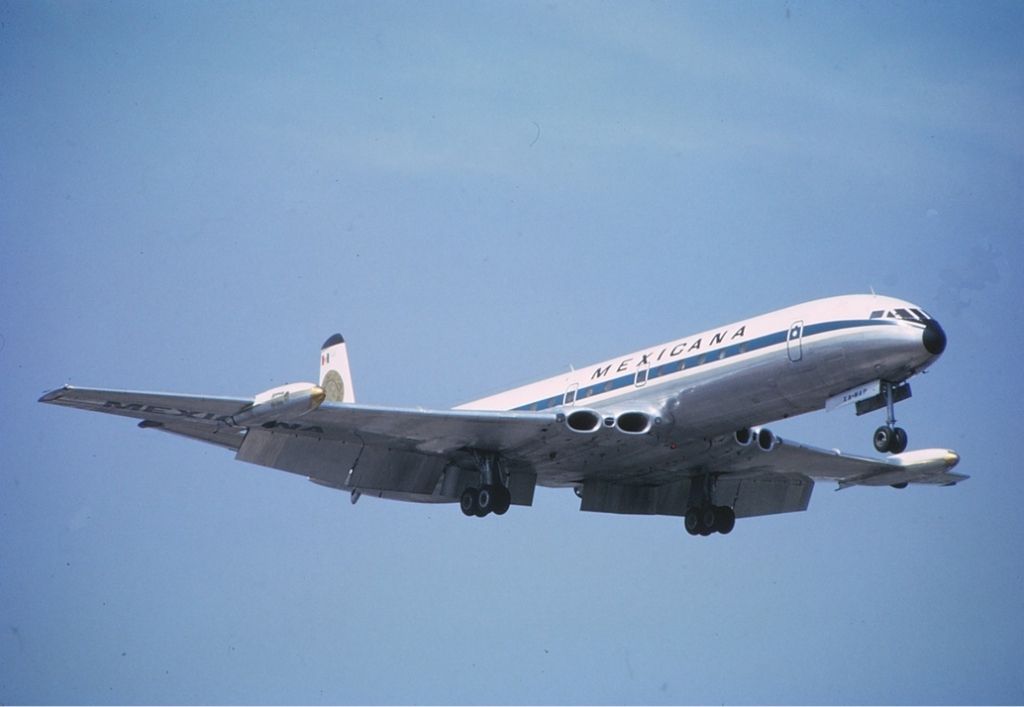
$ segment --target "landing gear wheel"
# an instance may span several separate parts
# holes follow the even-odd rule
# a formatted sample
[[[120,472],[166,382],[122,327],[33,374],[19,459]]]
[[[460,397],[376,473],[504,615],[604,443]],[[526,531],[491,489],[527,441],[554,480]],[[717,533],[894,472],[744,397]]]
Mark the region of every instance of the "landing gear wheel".
[[[719,533],[725,535],[729,534],[734,528],[736,519],[734,509],[727,507],[721,506],[715,508],[715,530]]]
[[[906,431],[902,428],[896,427],[893,431],[893,438],[890,444],[890,453],[897,454],[904,452],[906,450],[908,443],[908,436]]]
[[[476,515],[483,518],[494,510],[495,495],[493,486],[489,485],[485,485],[478,491],[478,510]]]
[[[873,440],[875,449],[882,453],[886,453],[899,454],[906,450],[908,442],[908,436],[906,432],[903,428],[896,427],[882,426],[875,431]]]
[[[496,486],[493,490],[494,501],[493,502],[493,512],[497,515],[503,515],[509,510],[511,503],[511,494],[509,490],[503,486]]]
[[[701,511],[700,518],[701,522],[700,535],[704,536],[708,536],[715,532],[716,528],[717,511],[717,507],[712,506],[708,506]]]
[[[893,429],[887,426],[883,426],[876,429],[873,439],[873,443],[876,450],[881,453],[886,453],[890,451],[894,438],[894,434]]]
[[[898,482],[900,483],[891,484],[891,487],[895,489],[901,490],[907,488],[909,482]]]
[[[479,491],[474,488],[466,488],[463,492],[460,498],[460,507],[465,516],[475,516],[479,514]]]
[[[692,507],[687,510],[684,519],[684,526],[686,530],[691,536],[695,536],[699,534],[701,526],[701,514],[698,508]]]

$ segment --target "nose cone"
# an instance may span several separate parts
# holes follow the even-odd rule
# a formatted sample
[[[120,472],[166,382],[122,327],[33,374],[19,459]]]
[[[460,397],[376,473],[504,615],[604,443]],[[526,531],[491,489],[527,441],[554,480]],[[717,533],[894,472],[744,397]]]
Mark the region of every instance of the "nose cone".
[[[933,355],[937,356],[943,353],[947,344],[947,338],[944,331],[935,319],[929,321],[923,333],[923,344],[926,350]]]

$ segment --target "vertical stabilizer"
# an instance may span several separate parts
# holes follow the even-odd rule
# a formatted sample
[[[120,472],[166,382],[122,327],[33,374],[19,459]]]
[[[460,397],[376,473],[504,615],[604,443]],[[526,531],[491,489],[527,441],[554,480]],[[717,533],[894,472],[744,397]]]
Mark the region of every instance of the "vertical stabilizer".
[[[321,351],[320,385],[325,391],[327,401],[337,402],[354,403],[355,399],[345,340],[340,334],[333,334],[323,345]]]

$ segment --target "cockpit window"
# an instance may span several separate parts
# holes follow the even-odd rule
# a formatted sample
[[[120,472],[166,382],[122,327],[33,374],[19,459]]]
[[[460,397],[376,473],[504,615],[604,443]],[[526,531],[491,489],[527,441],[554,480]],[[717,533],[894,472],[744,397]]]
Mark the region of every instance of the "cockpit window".
[[[883,318],[896,319],[918,323],[923,323],[932,319],[929,315],[919,308],[898,308],[891,310],[876,310],[871,313],[870,319],[876,319]]]

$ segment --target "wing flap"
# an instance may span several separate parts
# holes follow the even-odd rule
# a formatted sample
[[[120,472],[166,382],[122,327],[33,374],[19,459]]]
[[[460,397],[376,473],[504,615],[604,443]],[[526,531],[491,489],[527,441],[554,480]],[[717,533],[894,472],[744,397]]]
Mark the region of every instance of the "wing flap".
[[[722,476],[717,479],[710,502],[717,505],[727,505],[733,508],[737,518],[803,511],[808,507],[814,484],[813,480],[803,474],[787,474],[766,473],[757,475]],[[658,486],[617,483],[598,479],[589,479],[584,482],[581,510],[613,513],[684,516],[689,507],[699,504],[700,478],[693,477]]]
[[[815,482],[806,475],[798,473],[772,473],[749,478],[720,478],[715,488],[713,502],[720,505],[728,505],[732,507],[737,518],[752,517],[793,512],[801,512],[807,510]]]
[[[418,494],[432,494],[449,461],[443,456],[427,454],[343,441],[292,435],[263,429],[254,429],[249,431],[236,456],[239,460],[303,475],[331,487]]]

